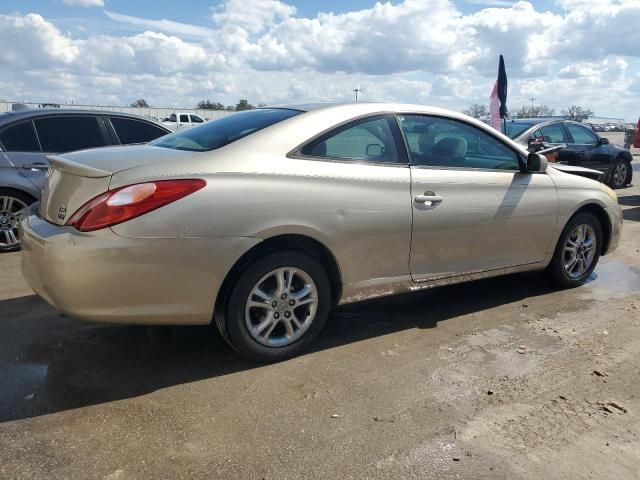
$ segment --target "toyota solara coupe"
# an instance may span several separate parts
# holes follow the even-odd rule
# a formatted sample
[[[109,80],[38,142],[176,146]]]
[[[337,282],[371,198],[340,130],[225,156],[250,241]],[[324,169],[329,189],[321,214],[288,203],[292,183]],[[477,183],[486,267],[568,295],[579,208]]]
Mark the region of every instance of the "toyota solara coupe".
[[[234,114],[142,145],[101,148],[48,157],[51,163],[40,201],[22,215],[23,269],[30,286],[59,311],[88,321],[141,324],[216,324],[225,339],[240,353],[260,361],[276,361],[299,354],[319,335],[333,306],[435,286],[522,271],[545,270],[560,287],[579,286],[589,277],[600,257],[618,245],[623,220],[614,191],[595,181],[551,166],[538,154],[530,154],[504,135],[467,116],[436,108],[396,104],[336,104],[265,108]]]

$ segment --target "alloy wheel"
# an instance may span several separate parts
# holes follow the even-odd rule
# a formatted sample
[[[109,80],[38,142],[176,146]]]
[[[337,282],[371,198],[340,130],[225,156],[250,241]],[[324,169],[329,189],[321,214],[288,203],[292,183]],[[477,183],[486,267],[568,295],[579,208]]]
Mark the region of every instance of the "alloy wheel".
[[[19,243],[18,228],[18,223],[20,214],[27,206],[24,202],[15,197],[9,196],[0,196],[0,248],[4,249],[16,247]]]
[[[615,187],[622,187],[625,185],[628,172],[626,163],[624,161],[620,161],[614,166],[613,177],[613,182]]]
[[[564,249],[563,262],[565,271],[570,278],[580,278],[588,271],[592,264],[595,257],[597,245],[597,237],[594,229],[591,225],[583,224],[576,227],[568,237]]]
[[[254,286],[248,296],[245,306],[245,324],[252,338],[263,345],[271,347],[281,347],[289,345],[297,340],[308,330],[314,319],[318,306],[318,298],[316,285],[310,276],[301,269],[292,267],[282,267],[274,270],[262,277]]]

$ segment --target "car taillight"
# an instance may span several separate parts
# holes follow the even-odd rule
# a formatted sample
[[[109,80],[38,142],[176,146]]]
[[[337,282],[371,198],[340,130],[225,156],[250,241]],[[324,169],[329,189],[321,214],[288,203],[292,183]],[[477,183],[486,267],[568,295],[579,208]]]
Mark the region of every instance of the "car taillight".
[[[130,185],[106,192],[89,201],[72,215],[67,224],[82,232],[92,231],[118,224],[137,217],[180,199],[204,187],[207,183],[201,179],[180,179],[178,180],[166,180]]]

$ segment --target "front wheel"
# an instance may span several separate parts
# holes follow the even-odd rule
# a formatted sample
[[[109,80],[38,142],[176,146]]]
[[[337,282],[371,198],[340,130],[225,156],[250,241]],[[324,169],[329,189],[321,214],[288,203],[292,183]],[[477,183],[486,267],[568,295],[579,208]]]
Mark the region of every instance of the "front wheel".
[[[327,275],[323,267],[314,259],[298,251],[282,251],[269,254],[250,265],[240,276],[231,293],[224,316],[223,335],[240,354],[261,362],[274,362],[293,357],[301,353],[316,339],[326,322],[331,303],[331,289]]]
[[[549,273],[554,281],[562,288],[573,288],[584,284],[595,268],[599,259],[602,246],[602,228],[600,222],[593,214],[584,212],[577,215],[567,224],[560,237],[552,260],[548,268]]]
[[[621,158],[617,158],[614,162],[611,169],[609,184],[610,187],[615,189],[623,187],[631,182],[632,171],[630,163],[626,160]]]

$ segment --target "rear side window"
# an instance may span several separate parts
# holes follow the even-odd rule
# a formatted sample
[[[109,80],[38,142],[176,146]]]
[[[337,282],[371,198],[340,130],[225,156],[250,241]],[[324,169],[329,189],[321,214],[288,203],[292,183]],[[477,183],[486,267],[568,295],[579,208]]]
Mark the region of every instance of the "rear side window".
[[[4,130],[0,135],[0,140],[6,152],[39,152],[40,149],[33,125],[31,121],[27,121],[10,127]]]
[[[530,124],[518,123],[508,122],[506,125],[506,135],[512,139],[518,136],[526,130],[533,126]]]
[[[217,149],[249,135],[255,132],[302,113],[301,111],[289,109],[256,109],[232,114],[213,121],[209,121],[195,127],[165,136],[150,143],[155,146],[174,149],[192,151],[207,151]]]
[[[180,122],[184,123],[188,123],[189,122],[188,115],[180,115]]]
[[[126,118],[111,117],[110,120],[121,143],[123,144],[146,143],[159,137],[167,134],[167,132],[150,123]]]
[[[54,117],[39,119],[34,121],[42,147],[43,152],[61,153],[88,148],[105,146],[105,143],[96,117],[88,116],[74,116],[70,117]]]
[[[383,116],[363,119],[339,128],[311,142],[302,148],[300,153],[306,156],[336,159],[357,160],[378,163],[398,163],[398,155],[392,130],[392,122],[396,121],[392,117]]]

